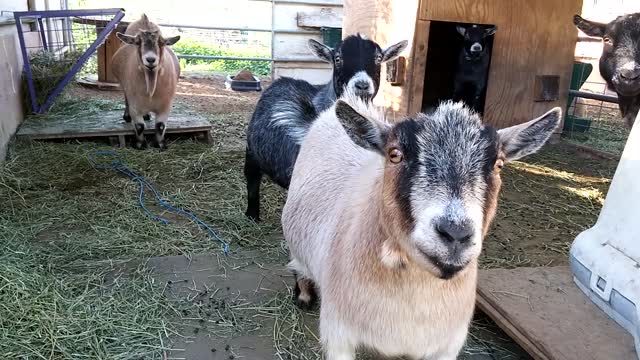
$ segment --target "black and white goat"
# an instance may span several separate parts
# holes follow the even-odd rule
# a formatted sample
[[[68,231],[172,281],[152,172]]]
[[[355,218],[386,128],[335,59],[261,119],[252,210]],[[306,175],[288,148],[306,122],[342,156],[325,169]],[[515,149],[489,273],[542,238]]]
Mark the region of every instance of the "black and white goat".
[[[408,44],[406,40],[383,49],[376,42],[363,38],[358,34],[346,37],[333,49],[311,39],[308,44],[312,52],[322,60],[332,64],[333,72],[331,81],[324,85],[315,86],[305,81],[284,77],[273,82],[260,98],[248,127],[245,166],[244,170],[247,183],[248,201],[246,216],[259,221],[259,195],[260,183],[264,173],[282,188],[288,188],[293,168],[301,143],[314,119],[320,113],[333,105],[346,89],[365,100],[373,100],[379,88],[381,64],[396,58]]]
[[[457,28],[458,33],[463,36],[463,47],[460,51],[458,62],[458,68],[454,82],[454,88],[453,101],[463,101],[472,108],[479,113],[481,108],[480,100],[485,89],[486,90],[488,69],[490,64],[491,50],[487,45],[487,38],[495,33],[497,29],[495,26],[489,26],[473,25],[466,27],[458,25]]]
[[[627,127],[631,128],[637,115],[640,111],[640,13],[620,16],[607,24],[595,22],[584,19],[578,15],[574,15],[574,24],[587,35],[603,39],[603,50],[599,63],[600,74],[607,83],[608,87],[616,92],[618,96],[620,110]]]

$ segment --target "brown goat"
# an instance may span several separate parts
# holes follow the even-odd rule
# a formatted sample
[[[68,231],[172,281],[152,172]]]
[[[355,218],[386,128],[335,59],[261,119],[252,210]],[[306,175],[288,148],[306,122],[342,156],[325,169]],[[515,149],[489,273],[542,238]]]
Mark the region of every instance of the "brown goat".
[[[125,94],[125,112],[123,118],[128,122],[133,121],[135,125],[136,139],[135,147],[139,149],[143,148],[146,143],[144,136],[145,125],[144,120],[148,120],[151,112],[156,115],[155,123],[156,143],[161,149],[167,149],[164,137],[167,121],[175,94],[180,72],[179,62],[175,54],[168,46],[175,44],[181,37],[164,38],[159,27],[153,23],[143,14],[140,19],[130,24],[124,34],[116,33],[117,37],[125,44],[114,54],[112,62],[112,70]]]

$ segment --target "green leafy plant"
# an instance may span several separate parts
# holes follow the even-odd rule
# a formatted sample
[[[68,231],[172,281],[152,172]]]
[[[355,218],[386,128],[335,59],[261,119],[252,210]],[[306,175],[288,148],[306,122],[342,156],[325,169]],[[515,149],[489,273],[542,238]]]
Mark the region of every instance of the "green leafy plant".
[[[268,61],[202,59],[185,59],[180,59],[181,69],[187,70],[220,71],[218,72],[233,73],[245,69],[250,71],[257,76],[267,76],[270,72],[270,62]],[[269,57],[268,51],[231,49],[217,48],[191,40],[185,39],[177,43],[172,47],[175,53],[179,55],[196,55],[219,56],[242,57]]]

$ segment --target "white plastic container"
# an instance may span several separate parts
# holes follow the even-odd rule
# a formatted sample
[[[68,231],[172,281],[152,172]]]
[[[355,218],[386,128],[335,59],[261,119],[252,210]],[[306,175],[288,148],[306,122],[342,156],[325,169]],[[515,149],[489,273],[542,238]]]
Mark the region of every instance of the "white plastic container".
[[[603,207],[596,223],[593,227],[579,234],[573,243],[570,252],[570,263],[575,283],[592,301],[634,337],[637,356],[640,360],[640,124],[640,114],[630,134],[610,187]]]

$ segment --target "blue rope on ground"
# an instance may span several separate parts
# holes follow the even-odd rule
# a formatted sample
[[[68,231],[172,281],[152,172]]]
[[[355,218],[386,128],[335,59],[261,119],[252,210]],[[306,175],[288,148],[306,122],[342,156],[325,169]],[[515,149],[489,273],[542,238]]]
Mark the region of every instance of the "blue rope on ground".
[[[140,186],[138,198],[139,206],[148,214],[156,220],[168,225],[170,221],[154,213],[145,206],[144,201],[144,191],[145,187],[151,191],[156,199],[157,203],[164,209],[188,216],[202,228],[206,230],[213,237],[222,244],[224,253],[227,254],[229,250],[229,244],[222,240],[212,228],[191,212],[173,206],[164,200],[153,186],[142,176],[131,170],[128,166],[120,157],[116,152],[110,151],[97,151],[92,155],[88,155],[88,160],[94,169],[99,170],[114,170],[138,182]],[[107,165],[99,165],[97,158],[99,156],[116,158]]]

